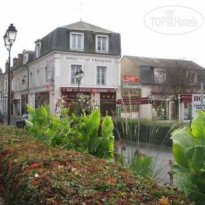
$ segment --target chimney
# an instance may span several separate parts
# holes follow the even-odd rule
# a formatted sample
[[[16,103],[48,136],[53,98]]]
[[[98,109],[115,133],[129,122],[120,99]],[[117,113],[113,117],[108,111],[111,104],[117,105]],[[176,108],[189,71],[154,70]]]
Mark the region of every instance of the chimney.
[[[18,59],[16,58],[17,57],[13,58],[13,65],[14,67],[17,66]]]
[[[8,61],[6,61],[5,66],[5,71],[8,72],[9,65]]]
[[[23,61],[23,54],[18,54],[17,64],[18,63],[19,63]]]

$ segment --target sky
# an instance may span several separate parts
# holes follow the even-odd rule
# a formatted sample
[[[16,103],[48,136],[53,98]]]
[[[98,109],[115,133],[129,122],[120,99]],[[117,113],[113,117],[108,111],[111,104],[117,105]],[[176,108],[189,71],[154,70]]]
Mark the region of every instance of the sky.
[[[126,55],[147,57],[192,60],[205,68],[205,24],[204,20],[205,14],[205,5],[203,0],[140,0],[69,0],[37,0],[33,1],[29,0],[1,0],[0,7],[0,38],[0,66],[4,72],[5,64],[8,58],[8,52],[4,45],[3,36],[9,26],[12,22],[18,31],[16,40],[13,45],[11,52],[11,58],[17,57],[18,53],[22,53],[24,49],[31,50],[35,50],[35,41],[42,38],[58,27],[64,26],[81,20],[86,22],[121,34],[121,38],[122,56]],[[174,19],[174,25],[167,25],[170,18]]]

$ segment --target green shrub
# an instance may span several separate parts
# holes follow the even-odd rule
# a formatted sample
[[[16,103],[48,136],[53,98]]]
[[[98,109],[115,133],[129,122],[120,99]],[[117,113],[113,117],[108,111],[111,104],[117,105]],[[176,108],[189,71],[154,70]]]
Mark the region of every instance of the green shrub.
[[[134,157],[132,159],[130,167],[135,174],[145,177],[151,177],[152,175],[152,157],[143,155],[141,154],[137,154],[139,155],[134,155]]]
[[[73,149],[84,152],[103,158],[113,158],[114,148],[113,123],[111,117],[105,115],[104,119],[101,119],[100,111],[97,109],[93,110],[90,115],[83,114],[83,115],[78,117],[74,115],[68,116],[66,112],[64,112],[64,117],[59,119],[55,114],[51,115],[49,111],[48,106],[43,106],[39,108],[35,109],[28,105],[28,110],[30,117],[27,121],[27,129],[29,134],[38,139],[48,144],[53,147],[62,147],[68,149]]]
[[[172,166],[173,170],[177,175],[177,180],[179,189],[185,193],[188,197],[196,202],[196,204],[200,205],[204,204],[205,200],[205,111],[197,111],[194,119],[193,119],[190,127],[186,127],[175,130],[172,134],[173,146],[173,150],[174,158],[177,164]]]
[[[62,204],[99,204],[97,205],[105,204],[109,205],[126,204],[159,204],[159,200],[164,196],[170,204],[191,204],[182,194],[170,187],[161,187],[156,185],[155,181],[150,178],[144,178],[133,175],[130,171],[116,164],[109,163],[102,159],[96,158],[90,155],[78,152],[65,150],[61,148],[51,148],[30,137],[16,136],[1,136],[0,140],[2,143],[0,150],[0,194],[4,195],[6,204],[12,205],[21,204],[32,205],[36,204],[40,205],[47,204],[51,205]]]

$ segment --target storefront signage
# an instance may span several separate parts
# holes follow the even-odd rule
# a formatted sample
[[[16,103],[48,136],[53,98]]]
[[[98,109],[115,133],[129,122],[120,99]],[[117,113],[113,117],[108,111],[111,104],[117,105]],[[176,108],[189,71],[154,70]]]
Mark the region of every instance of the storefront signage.
[[[96,93],[105,93],[109,92],[114,93],[117,91],[113,88],[80,88],[80,92],[83,92],[92,93],[92,90],[95,89],[96,91]],[[64,92],[78,92],[78,88],[68,88],[70,87],[65,88],[67,87],[63,87],[60,89]]]
[[[88,63],[95,63],[108,64],[112,64],[113,62],[113,60],[112,59],[104,58],[87,57],[82,56],[68,56],[67,55],[66,60],[71,61],[83,62]]]
[[[110,100],[111,99],[115,100],[115,94],[111,94],[105,93],[104,95],[104,93],[101,95],[101,99],[106,100]]]
[[[151,99],[150,101],[149,97],[144,97],[140,98],[136,98],[134,99],[127,98],[123,98],[122,103],[120,104],[129,105],[136,105],[147,104],[151,104]]]
[[[139,83],[123,83],[123,88],[127,88],[136,89],[141,89],[141,84]]]
[[[201,95],[199,94],[192,94],[192,117],[194,117],[196,110],[201,110]],[[203,110],[205,110],[205,95],[203,95]]]
[[[138,76],[128,75],[123,75],[122,78],[123,76],[123,81],[126,82],[138,83],[139,81],[139,77]]]

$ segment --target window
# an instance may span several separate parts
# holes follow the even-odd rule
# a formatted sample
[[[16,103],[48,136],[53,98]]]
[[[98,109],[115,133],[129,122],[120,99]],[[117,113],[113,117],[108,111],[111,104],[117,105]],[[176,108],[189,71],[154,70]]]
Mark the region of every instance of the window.
[[[103,52],[107,53],[108,51],[108,36],[98,35],[96,37],[96,51],[99,52]]]
[[[84,34],[82,33],[71,33],[70,36],[70,49],[73,50],[82,50],[80,51],[84,50]]]
[[[82,70],[82,65],[71,65],[71,84],[77,84],[76,78],[75,77],[75,73],[78,71]]]
[[[155,83],[164,83],[166,80],[166,70],[164,69],[160,69],[156,68],[158,69],[154,69],[154,77]]]
[[[42,42],[38,41],[36,43],[35,54],[36,52],[36,57],[37,59],[40,55],[41,47],[41,43]]]
[[[186,75],[188,84],[193,84],[197,83],[197,72],[195,71],[187,71]]]
[[[106,85],[106,76],[107,68],[102,66],[98,66],[97,69],[97,84],[100,85]]]

